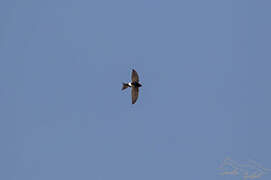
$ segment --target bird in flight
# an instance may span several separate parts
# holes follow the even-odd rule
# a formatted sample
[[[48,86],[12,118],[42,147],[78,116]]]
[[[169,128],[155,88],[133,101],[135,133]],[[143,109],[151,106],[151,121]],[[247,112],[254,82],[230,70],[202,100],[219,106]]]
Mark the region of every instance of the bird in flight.
[[[139,77],[136,71],[133,68],[131,78],[131,82],[127,83],[123,83],[122,90],[124,90],[129,87],[131,87],[132,105],[133,103],[134,105],[137,100],[139,92],[139,87],[143,86],[139,83]]]

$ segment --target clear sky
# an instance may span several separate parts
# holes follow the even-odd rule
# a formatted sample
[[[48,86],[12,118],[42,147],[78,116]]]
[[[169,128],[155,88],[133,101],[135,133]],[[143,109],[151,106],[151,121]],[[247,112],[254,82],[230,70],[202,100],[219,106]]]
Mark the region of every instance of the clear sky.
[[[241,177],[219,175],[219,167],[225,158],[229,157],[237,161],[254,160],[266,167],[271,169],[271,130],[271,85],[270,81],[271,53],[271,0],[221,0],[165,0],[48,0],[44,1],[30,0],[1,0],[0,5],[0,179],[5,180],[149,180],[153,179],[158,180],[197,180],[201,179],[212,180],[241,179]],[[132,67],[136,69],[143,85],[137,103],[132,105],[129,90],[121,91],[121,83],[129,81]],[[271,174],[266,174],[259,179],[270,180]]]

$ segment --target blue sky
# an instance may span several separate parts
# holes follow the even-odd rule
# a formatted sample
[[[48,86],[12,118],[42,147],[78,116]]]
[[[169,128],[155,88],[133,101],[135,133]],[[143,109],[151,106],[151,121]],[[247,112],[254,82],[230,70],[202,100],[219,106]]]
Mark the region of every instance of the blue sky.
[[[12,0],[5,0],[0,3],[0,156],[0,179],[11,180],[57,180],[61,179],[100,180],[148,180],[207,179],[212,180],[241,179],[241,177],[219,175],[219,167],[227,156],[237,161],[254,160],[271,169],[270,119],[271,95],[270,73],[271,21],[270,1],[264,0],[257,1],[251,0],[217,1],[213,0],[171,1],[77,0],[20,1]],[[138,71],[143,86],[136,104],[131,104],[130,91],[121,92],[121,83],[129,81],[132,67]],[[264,180],[271,179],[271,173],[260,177]]]

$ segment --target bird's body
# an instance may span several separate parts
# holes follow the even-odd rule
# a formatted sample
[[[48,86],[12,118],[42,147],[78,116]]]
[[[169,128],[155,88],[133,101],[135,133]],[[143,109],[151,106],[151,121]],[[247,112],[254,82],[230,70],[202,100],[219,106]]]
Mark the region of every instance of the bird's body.
[[[132,102],[133,105],[136,101],[138,97],[139,89],[139,87],[143,86],[139,83],[139,78],[137,73],[133,68],[132,73],[132,78],[131,76],[132,81],[128,83],[123,83],[122,90],[123,90],[129,87],[131,88]]]

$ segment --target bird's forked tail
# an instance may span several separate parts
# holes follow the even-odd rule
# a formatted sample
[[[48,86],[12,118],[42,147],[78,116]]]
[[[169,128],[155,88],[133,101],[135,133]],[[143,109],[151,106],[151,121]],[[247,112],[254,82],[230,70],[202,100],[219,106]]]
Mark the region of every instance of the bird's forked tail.
[[[124,90],[130,86],[126,83],[122,83],[123,85],[121,90]]]

